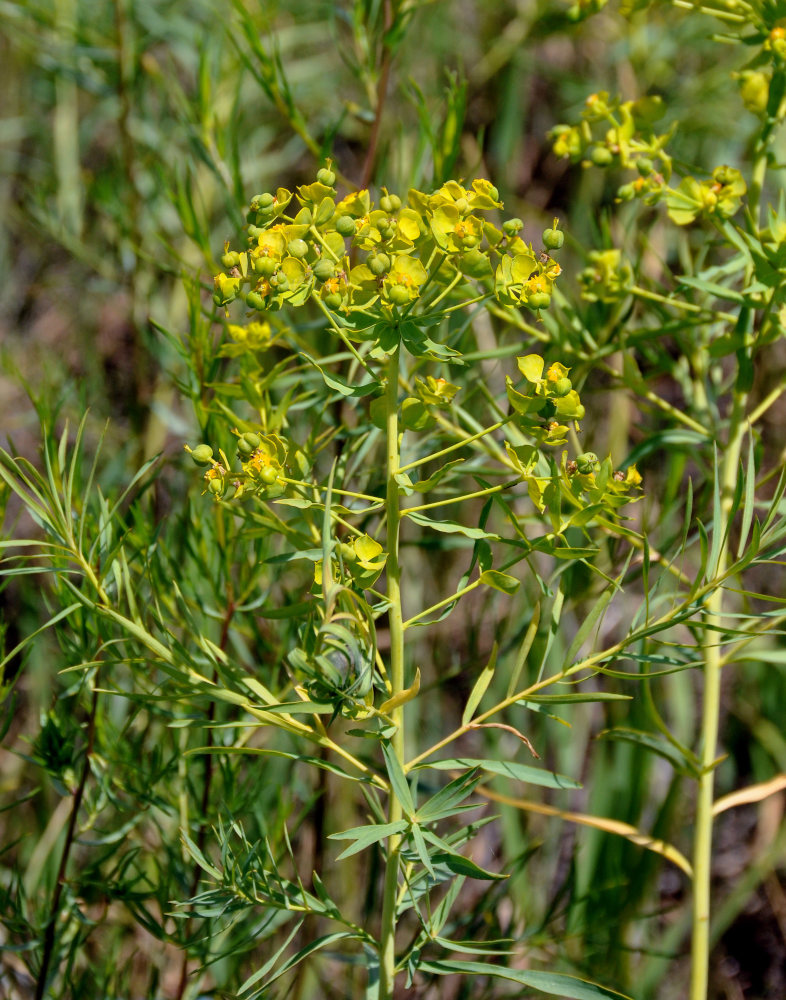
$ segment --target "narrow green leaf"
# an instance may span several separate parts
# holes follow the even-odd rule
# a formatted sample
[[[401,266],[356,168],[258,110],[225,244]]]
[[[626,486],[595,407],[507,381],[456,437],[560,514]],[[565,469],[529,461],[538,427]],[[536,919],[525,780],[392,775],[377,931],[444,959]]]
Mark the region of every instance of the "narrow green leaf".
[[[738,558],[742,557],[748,538],[754,514],[755,504],[755,467],[753,433],[749,435],[748,458],[745,477],[745,495],[737,554]]]
[[[481,538],[498,541],[500,536],[486,532],[478,528],[474,528],[450,521],[439,521],[431,519],[419,513],[415,512],[407,515],[414,522],[424,527],[443,533],[451,534],[456,533],[461,534],[472,539],[477,539]]]
[[[571,1000],[631,1000],[631,998],[618,992],[588,981],[557,973],[512,969],[485,963],[447,960],[420,963],[419,970],[438,975],[450,975],[454,974],[470,976],[476,975],[493,976],[515,982],[521,985],[534,988],[549,995],[567,998]]]
[[[452,770],[462,768],[479,768],[486,772],[545,787],[568,789],[577,789],[582,787],[581,783],[563,775],[535,767],[514,762],[485,759],[463,758],[453,758],[427,762],[417,765],[418,769],[425,767],[441,770]]]
[[[618,727],[598,733],[597,738],[616,740],[631,743],[656,754],[666,760],[680,773],[694,777],[698,776],[697,763],[685,755],[672,743],[654,734],[630,728]]]
[[[507,697],[510,697],[515,691],[522,671],[525,664],[537,632],[540,620],[541,606],[541,602],[539,599],[534,607],[532,617],[523,641],[517,655],[516,663],[509,682],[507,692]]]
[[[565,654],[564,661],[564,668],[571,667],[579,651],[592,632],[601,625],[604,614],[617,588],[608,587],[601,595],[585,618]]]
[[[518,589],[520,585],[520,581],[508,574],[489,569],[481,573],[479,579],[480,583],[484,584],[509,595],[514,594]]]
[[[343,840],[350,840],[354,842],[335,859],[339,861],[351,856],[382,840],[387,839],[390,835],[403,833],[408,828],[408,823],[405,819],[391,823],[372,825],[365,825],[329,835],[328,839]]]
[[[498,652],[498,646],[496,640],[493,645],[489,661],[478,677],[468,699],[462,717],[462,726],[466,726],[470,722],[488,687],[495,672]]]
[[[389,742],[382,742],[382,749],[391,786],[392,792],[398,800],[406,816],[411,818],[415,813],[415,807],[407,779],[401,764]]]

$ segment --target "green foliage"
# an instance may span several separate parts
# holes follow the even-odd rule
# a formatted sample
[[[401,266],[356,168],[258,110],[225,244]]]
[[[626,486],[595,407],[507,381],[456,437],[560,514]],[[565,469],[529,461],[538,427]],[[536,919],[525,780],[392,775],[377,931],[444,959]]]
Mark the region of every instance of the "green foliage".
[[[96,8],[60,0],[52,6],[5,4],[8,111],[2,167],[3,380],[9,437],[0,453],[2,621],[0,732],[6,753],[0,820],[0,993],[53,997],[354,996],[385,1000],[401,988],[438,995],[681,998],[726,997],[724,954],[740,965],[737,993],[781,995],[780,961],[755,969],[734,945],[749,900],[776,899],[784,836],[776,806],[785,775],[782,574],[785,546],[782,404],[786,214],[780,166],[786,68],[786,25],[779,4],[543,3],[513,7],[413,3],[305,5],[122,3]],[[728,855],[746,865],[731,892]]]

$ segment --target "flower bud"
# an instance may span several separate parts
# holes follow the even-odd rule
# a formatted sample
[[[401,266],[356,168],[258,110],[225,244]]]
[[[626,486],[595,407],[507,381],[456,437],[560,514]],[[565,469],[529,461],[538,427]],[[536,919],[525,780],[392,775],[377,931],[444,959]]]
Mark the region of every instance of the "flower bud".
[[[351,236],[355,234],[355,221],[353,217],[348,215],[343,215],[338,218],[336,222],[336,229],[339,234],[345,237]]]
[[[191,457],[195,464],[202,466],[208,465],[212,462],[213,450],[208,444],[202,443],[190,451]]]

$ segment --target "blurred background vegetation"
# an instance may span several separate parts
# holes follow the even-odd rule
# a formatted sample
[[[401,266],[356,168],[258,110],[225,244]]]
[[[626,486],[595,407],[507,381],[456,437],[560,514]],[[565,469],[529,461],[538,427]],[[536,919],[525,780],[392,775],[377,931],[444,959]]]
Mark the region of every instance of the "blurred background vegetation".
[[[144,492],[159,535],[138,525],[140,553],[158,547],[158,578],[178,580],[188,604],[205,608],[231,577],[231,558],[190,540],[199,500],[181,445],[198,439],[200,372],[186,345],[208,336],[204,305],[224,240],[238,238],[244,205],[255,192],[308,182],[326,154],[333,156],[346,183],[428,188],[450,177],[490,177],[531,241],[557,215],[568,233],[562,288],[579,303],[578,272],[592,247],[622,246],[644,277],[678,267],[687,242],[705,238],[666,226],[655,212],[613,204],[618,179],[555,159],[546,134],[559,121],[576,121],[588,93],[604,89],[628,99],[659,93],[677,130],[670,149],[677,162],[704,167],[744,163],[755,119],[744,109],[734,77],[748,53],[718,37],[719,22],[689,5],[615,3],[576,24],[559,0],[443,0],[404,4],[392,33],[382,1],[110,0],[0,1],[0,444],[37,462],[42,429],[73,431],[86,411],[85,451],[94,452],[102,435],[101,482],[105,495],[118,496],[145,460],[164,454]],[[39,957],[30,930],[45,926],[76,778],[88,744],[98,756],[66,887],[72,926],[58,956],[65,970],[50,992],[57,997],[182,997],[186,986],[178,947],[189,941],[195,967],[210,957],[210,930],[172,914],[196,889],[176,837],[184,793],[199,804],[202,792],[182,766],[183,731],[167,727],[176,705],[138,708],[117,698],[88,733],[89,693],[64,668],[90,659],[91,636],[51,630],[5,664],[0,812],[0,995],[29,997]],[[514,874],[511,886],[477,893],[455,935],[522,936],[543,959],[652,1000],[684,997],[687,883],[677,869],[619,837],[503,808],[501,825],[488,846]],[[732,1000],[786,996],[786,847],[780,795],[722,816],[717,833],[714,997]],[[686,845],[683,777],[632,744],[590,742],[616,719],[613,706],[597,706],[548,731],[548,765],[586,781],[584,793],[549,799],[560,807],[619,819]],[[659,436],[659,419],[598,370],[586,374],[587,446],[621,460],[636,450],[648,495],[636,516],[657,537],[676,532],[690,450]],[[784,649],[769,661],[741,663],[725,680],[725,745],[729,760],[719,773],[719,793],[786,771]],[[321,800],[299,831],[294,850],[317,867],[321,837],[347,818],[335,790],[270,763],[265,774],[215,759],[221,800],[247,815],[247,835],[280,842],[282,827]],[[502,618],[493,600],[464,608],[461,627],[450,619],[427,652],[433,679],[446,679],[444,717],[456,718],[466,692],[460,664],[485,662],[494,636],[505,635],[510,660],[529,620],[521,606]],[[54,612],[46,581],[35,574],[10,579],[0,594],[7,652]],[[202,990],[237,987],[276,930],[225,930],[223,955],[200,981]],[[691,673],[670,676],[660,693],[675,731],[691,741],[700,685]],[[250,613],[237,627],[247,653],[275,663],[277,639]],[[291,997],[348,995],[316,966],[292,982]],[[769,411],[761,442],[772,462],[784,452],[784,407]],[[418,995],[478,998],[500,988],[443,981]],[[759,378],[771,385],[785,377],[786,356],[776,343]],[[653,359],[649,385],[680,406],[679,392]],[[8,502],[5,531],[29,531],[25,514]],[[580,619],[580,599],[555,640],[567,647]],[[628,723],[646,725],[646,699],[636,700]],[[477,325],[478,347],[493,346],[495,331]],[[569,587],[579,598],[590,586],[577,571]],[[206,823],[218,823],[222,811],[207,803]],[[141,756],[152,785],[136,777]],[[381,77],[387,97],[376,114]]]

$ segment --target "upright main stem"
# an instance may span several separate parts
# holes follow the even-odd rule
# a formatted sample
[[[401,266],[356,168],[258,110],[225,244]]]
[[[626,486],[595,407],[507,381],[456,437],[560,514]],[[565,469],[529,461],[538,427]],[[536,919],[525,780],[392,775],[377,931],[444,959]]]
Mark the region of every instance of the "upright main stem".
[[[392,697],[404,690],[404,635],[400,588],[400,569],[398,556],[400,516],[398,483],[395,478],[399,468],[398,401],[399,349],[390,357],[387,366],[386,417],[387,461],[386,498],[387,547],[387,597],[390,604],[389,613],[390,647],[389,677]],[[392,1000],[395,975],[395,941],[401,835],[393,835],[388,840],[380,940],[380,965],[379,1000]],[[395,728],[390,747],[404,768],[404,726],[403,705],[390,711]],[[389,822],[396,822],[402,819],[401,804],[391,790],[389,802]]]
[[[711,873],[715,766],[721,698],[722,653],[715,631],[711,631],[709,641],[704,649],[704,684],[701,737],[699,757],[700,771],[694,832],[693,893],[690,1000],[707,1000],[710,945]],[[732,504],[745,427],[744,413],[747,394],[735,391],[731,417],[730,438],[724,453],[720,476],[722,522],[713,529],[723,532]],[[723,612],[723,589],[719,584],[706,600],[706,619],[710,625],[717,625]],[[728,537],[722,542],[715,576],[720,579],[728,565]]]

